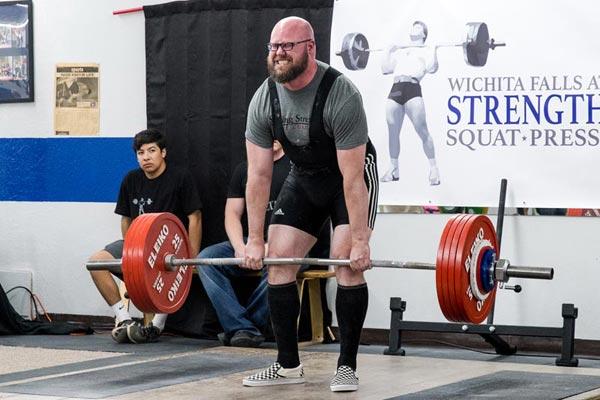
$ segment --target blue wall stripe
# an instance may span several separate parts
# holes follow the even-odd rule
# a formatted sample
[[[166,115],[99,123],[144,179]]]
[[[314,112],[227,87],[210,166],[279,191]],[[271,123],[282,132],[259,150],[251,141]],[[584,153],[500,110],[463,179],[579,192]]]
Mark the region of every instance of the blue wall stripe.
[[[0,138],[0,201],[99,202],[115,202],[118,194],[120,183],[127,171],[137,167],[135,155],[131,147],[133,138],[90,138],[58,137],[56,138]]]

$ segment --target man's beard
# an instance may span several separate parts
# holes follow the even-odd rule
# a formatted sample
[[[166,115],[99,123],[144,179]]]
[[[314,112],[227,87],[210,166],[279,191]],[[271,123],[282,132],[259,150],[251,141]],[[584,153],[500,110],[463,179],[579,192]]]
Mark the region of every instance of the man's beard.
[[[292,81],[304,72],[308,65],[308,52],[304,52],[298,64],[293,63],[286,70],[280,71],[275,70],[275,61],[272,61],[270,57],[267,59],[268,71],[271,78],[275,81],[282,84]],[[290,58],[286,56],[285,60],[290,60]]]

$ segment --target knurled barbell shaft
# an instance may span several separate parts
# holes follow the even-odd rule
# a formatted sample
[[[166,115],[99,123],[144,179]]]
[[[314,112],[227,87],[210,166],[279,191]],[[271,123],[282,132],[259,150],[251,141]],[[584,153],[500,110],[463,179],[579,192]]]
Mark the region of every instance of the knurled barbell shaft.
[[[350,266],[350,259],[329,259],[307,258],[266,258],[262,260],[264,265],[303,265],[336,266]],[[553,267],[542,267],[520,266],[508,265],[506,272],[507,277],[552,280],[554,271]],[[165,260],[165,264],[173,266],[190,265],[240,265],[244,262],[242,258],[202,259],[177,259],[171,256]],[[407,261],[379,260],[371,260],[371,266],[379,268],[390,268],[420,270],[436,270],[436,264],[430,263]]]
[[[331,266],[350,266],[350,260],[346,259],[293,258],[263,258],[263,265],[308,265]],[[178,259],[171,255],[166,257],[165,264],[168,267],[175,267],[185,265],[239,265],[243,264],[244,258],[208,258]],[[554,271],[553,267],[538,267],[509,265],[506,270],[507,277],[534,279],[541,279],[552,280]],[[371,260],[371,266],[379,268],[390,268],[424,270],[436,270],[436,265],[432,263],[428,263],[408,261],[376,260]],[[106,261],[91,261],[86,264],[86,268],[91,271],[100,270],[107,270],[114,273],[121,273],[121,259]]]
[[[301,265],[334,266],[350,266],[350,260],[346,259],[330,259],[308,258],[263,258],[263,265]],[[188,265],[240,265],[244,262],[242,258],[200,259],[179,259],[167,257],[165,263],[173,266]],[[436,270],[435,264],[409,261],[372,260],[370,264],[374,267],[407,269],[426,270]]]

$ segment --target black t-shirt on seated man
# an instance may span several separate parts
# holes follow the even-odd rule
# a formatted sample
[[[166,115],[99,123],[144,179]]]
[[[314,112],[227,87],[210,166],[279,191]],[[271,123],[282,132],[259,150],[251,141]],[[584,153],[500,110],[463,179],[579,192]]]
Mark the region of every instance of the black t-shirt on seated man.
[[[264,233],[266,241],[268,227],[270,220],[277,198],[282,186],[290,171],[291,167],[291,163],[287,155],[283,155],[282,157],[274,162],[273,168],[273,172],[270,190],[269,200],[266,211]],[[243,161],[235,169],[229,185],[227,198],[245,198],[245,194],[247,179],[247,162]],[[247,214],[245,210],[242,219],[243,234],[246,238],[248,234]]]
[[[122,181],[116,206],[115,213],[133,219],[142,214],[154,212],[170,212],[177,216],[187,230],[188,226],[188,215],[202,208],[201,203],[194,179],[188,170],[171,166],[167,166],[164,172],[154,179],[148,179],[140,168],[130,171]]]

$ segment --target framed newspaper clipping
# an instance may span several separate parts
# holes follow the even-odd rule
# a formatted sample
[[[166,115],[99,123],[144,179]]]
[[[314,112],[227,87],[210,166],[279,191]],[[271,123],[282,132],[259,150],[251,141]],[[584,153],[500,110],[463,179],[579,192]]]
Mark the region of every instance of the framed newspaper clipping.
[[[57,135],[97,135],[99,131],[99,65],[92,63],[80,64],[60,64],[56,65],[55,86],[54,128]]]
[[[0,2],[0,103],[29,102],[34,102],[33,46],[33,13],[31,0]]]

